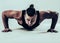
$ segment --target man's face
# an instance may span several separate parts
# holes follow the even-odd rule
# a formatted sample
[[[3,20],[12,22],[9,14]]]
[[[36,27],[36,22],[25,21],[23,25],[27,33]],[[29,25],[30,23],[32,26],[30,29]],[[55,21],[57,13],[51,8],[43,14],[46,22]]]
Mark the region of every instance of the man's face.
[[[33,17],[29,16],[27,15],[29,14],[25,14],[24,16],[26,24],[29,26],[31,26],[35,24],[36,23],[37,15],[31,16]]]

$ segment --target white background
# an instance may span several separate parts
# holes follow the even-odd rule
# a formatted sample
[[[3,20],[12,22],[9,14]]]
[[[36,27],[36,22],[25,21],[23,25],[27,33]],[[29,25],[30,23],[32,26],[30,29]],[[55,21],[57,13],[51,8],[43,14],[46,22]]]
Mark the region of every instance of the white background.
[[[42,22],[34,31],[29,31],[18,29],[22,27],[23,26],[18,25],[17,21],[14,19],[9,19],[9,26],[12,30],[12,32],[5,33],[1,32],[4,28],[2,20],[2,12],[6,10],[23,10],[28,8],[30,4],[34,4],[34,8],[35,6],[36,10],[43,11],[41,10],[45,11],[49,10],[58,12],[59,13],[60,13],[60,5],[59,7],[60,3],[60,0],[0,0],[0,43],[60,43],[60,14],[59,14],[59,18],[56,26],[55,29],[56,31],[57,29],[58,33],[47,33],[46,31],[50,28],[51,24],[51,19],[47,20],[47,19]]]

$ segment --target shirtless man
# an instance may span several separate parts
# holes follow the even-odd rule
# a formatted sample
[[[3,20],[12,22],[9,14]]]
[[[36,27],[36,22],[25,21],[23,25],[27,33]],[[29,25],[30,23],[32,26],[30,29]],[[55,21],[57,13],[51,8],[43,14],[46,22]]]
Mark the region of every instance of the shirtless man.
[[[12,31],[9,27],[8,23],[8,19],[12,18],[10,19],[16,19],[19,25],[22,25],[25,29],[30,31],[36,28],[43,20],[48,19],[52,19],[52,23],[50,29],[49,28],[47,32],[57,32],[57,31],[53,29],[55,28],[58,18],[58,13],[51,11],[45,12],[47,11],[36,11],[33,4],[31,4],[30,7],[25,10],[20,11],[10,10],[4,11],[2,14],[2,18],[5,30],[4,28],[3,32],[8,32]]]

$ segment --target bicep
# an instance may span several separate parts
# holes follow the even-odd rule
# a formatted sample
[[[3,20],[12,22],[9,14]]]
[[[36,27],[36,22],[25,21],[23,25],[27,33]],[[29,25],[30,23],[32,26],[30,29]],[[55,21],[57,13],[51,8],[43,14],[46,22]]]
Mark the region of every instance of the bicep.
[[[16,13],[13,17],[16,19],[20,20],[22,16],[22,11],[20,11]]]
[[[49,13],[45,13],[43,16],[43,18],[49,19],[52,18],[53,15]]]

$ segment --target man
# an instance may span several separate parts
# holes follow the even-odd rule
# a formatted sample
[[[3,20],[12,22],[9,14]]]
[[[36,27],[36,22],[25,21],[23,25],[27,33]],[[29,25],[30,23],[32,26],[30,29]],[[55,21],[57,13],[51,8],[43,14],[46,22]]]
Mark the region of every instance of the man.
[[[46,32],[58,32],[55,30],[54,29],[57,22],[58,17],[58,13],[50,11],[46,12],[47,11],[36,11],[33,4],[31,4],[29,8],[26,10],[20,11],[8,10],[3,12],[2,15],[3,22],[5,29],[4,28],[3,32],[9,32],[13,30],[9,29],[8,20],[10,18],[16,19],[18,23],[18,24],[22,25],[25,29],[30,31],[34,29],[45,19],[52,19],[52,23],[50,29]]]

